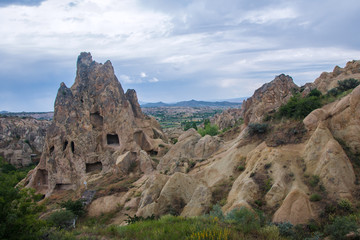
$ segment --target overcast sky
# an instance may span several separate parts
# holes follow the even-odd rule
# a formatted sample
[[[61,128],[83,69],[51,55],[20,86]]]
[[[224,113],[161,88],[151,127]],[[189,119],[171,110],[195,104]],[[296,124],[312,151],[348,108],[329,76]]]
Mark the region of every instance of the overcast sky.
[[[282,73],[292,76],[296,84],[301,85],[313,81],[324,71],[332,71],[335,65],[344,67],[347,61],[360,58],[360,0],[221,0],[50,0],[0,0],[0,110],[15,111],[52,111],[56,94],[61,82],[65,82],[69,88],[74,82],[77,57],[81,51],[91,52],[94,60],[98,62],[112,61],[116,74],[124,89],[132,88],[137,91],[139,100],[146,102],[171,102],[194,99],[199,100],[215,100],[251,96],[255,89]]]

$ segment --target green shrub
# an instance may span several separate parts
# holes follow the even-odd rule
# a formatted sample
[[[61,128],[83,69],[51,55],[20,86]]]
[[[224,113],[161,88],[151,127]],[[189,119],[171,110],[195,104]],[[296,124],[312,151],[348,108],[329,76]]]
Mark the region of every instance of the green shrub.
[[[360,83],[359,81],[353,78],[349,78],[351,79],[346,79],[342,81],[338,81],[338,87],[337,87],[339,91],[343,92],[348,90],[353,89],[359,85]]]
[[[343,211],[348,213],[352,213],[353,212],[353,208],[351,202],[347,199],[341,199],[338,203],[338,208]]]
[[[226,220],[231,223],[235,223],[236,228],[238,229],[245,234],[251,232],[258,230],[260,227],[260,222],[258,217],[255,213],[248,209],[244,207],[239,208],[241,209],[234,209],[231,211],[226,215],[225,220]]]
[[[316,193],[314,195],[313,193],[310,197],[310,201],[314,202],[319,201],[322,199],[321,195],[320,195]]]
[[[218,134],[219,133],[218,126],[216,125],[212,125],[208,119],[207,118],[204,122],[204,128],[200,128],[199,127],[198,132],[202,137],[206,135],[214,136]]]
[[[191,236],[186,240],[207,240],[211,239],[222,240],[227,240],[229,239],[230,231],[229,229],[204,229],[204,230],[192,233]]]
[[[63,202],[59,205],[64,208],[65,208],[75,214],[75,215],[80,217],[84,215],[85,211],[83,201],[79,199],[79,200],[74,201],[70,200],[66,201],[67,202]]]
[[[311,97],[312,96],[316,97],[320,97],[322,94],[320,90],[319,92],[319,90],[315,88],[316,89],[311,90],[308,96]]]
[[[73,226],[76,218],[75,214],[71,211],[67,210],[59,210],[61,211],[57,211],[51,214],[48,219],[47,219],[49,223],[56,227],[63,228],[69,228]]]
[[[326,234],[331,236],[332,239],[342,240],[347,238],[344,236],[350,232],[355,231],[359,228],[356,222],[356,219],[350,216],[345,216],[347,217],[336,217],[332,224],[325,226],[325,232]]]
[[[245,166],[243,165],[239,165],[241,166],[238,166],[237,170],[240,171],[244,171],[245,170]]]
[[[298,119],[302,119],[306,117],[309,113],[316,109],[321,107],[322,105],[320,100],[321,100],[319,96],[308,96],[303,98],[298,94],[293,96],[292,96],[288,102],[284,105],[281,106],[278,113],[280,117],[284,117]]]
[[[310,180],[309,183],[311,187],[316,187],[320,181],[320,177],[317,175],[312,175]]]
[[[209,214],[210,216],[215,218],[215,217],[219,219],[220,220],[224,220],[224,216],[220,205],[218,204],[214,205],[213,205],[212,209]]]
[[[280,238],[280,233],[278,227],[275,225],[270,225],[266,226],[261,229],[260,230],[260,235],[265,239],[270,239],[275,240]]]
[[[185,122],[181,124],[184,125],[184,131],[186,131],[190,129],[190,128],[194,128],[196,130],[198,129],[196,123],[197,122]]]
[[[276,224],[279,230],[281,236],[288,237],[290,237],[294,235],[293,226],[290,222],[286,222],[282,223],[278,223]]]
[[[248,126],[248,131],[249,135],[253,136],[254,135],[258,135],[266,133],[268,129],[268,124],[264,123],[250,123]]]

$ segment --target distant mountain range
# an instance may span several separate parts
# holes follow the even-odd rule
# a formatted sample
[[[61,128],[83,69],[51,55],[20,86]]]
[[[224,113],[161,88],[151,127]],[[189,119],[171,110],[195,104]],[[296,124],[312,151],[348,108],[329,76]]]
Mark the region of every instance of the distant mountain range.
[[[141,107],[144,108],[165,107],[222,107],[237,108],[241,106],[241,102],[218,101],[215,102],[205,101],[204,101],[191,100],[189,101],[183,101],[175,103],[166,103],[162,102],[152,103],[147,103],[141,104]]]

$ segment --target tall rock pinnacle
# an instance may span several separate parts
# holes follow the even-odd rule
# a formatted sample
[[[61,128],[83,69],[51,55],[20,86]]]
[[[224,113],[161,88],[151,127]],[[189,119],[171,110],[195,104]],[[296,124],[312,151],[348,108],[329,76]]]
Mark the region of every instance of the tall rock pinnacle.
[[[62,82],[56,97],[54,119],[48,130],[43,151],[40,162],[29,179],[28,186],[36,188],[41,193],[50,195],[53,191],[67,189],[76,189],[82,186],[82,182],[94,171],[104,173],[114,171],[117,158],[130,151],[132,157],[131,161],[137,161],[140,151],[144,150],[153,153],[158,152],[159,143],[167,140],[156,121],[144,115],[138,103],[135,90],[129,90],[125,94],[115,74],[110,60],[102,64],[93,61],[90,53],[81,53],[77,61],[77,70],[75,82],[70,89]]]

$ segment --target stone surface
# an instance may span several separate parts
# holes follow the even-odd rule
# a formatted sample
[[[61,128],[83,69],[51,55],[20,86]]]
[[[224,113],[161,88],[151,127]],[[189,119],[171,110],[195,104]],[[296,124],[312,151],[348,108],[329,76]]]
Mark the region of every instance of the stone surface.
[[[328,91],[338,86],[338,81],[344,80],[347,79],[352,78],[360,80],[360,61],[358,61],[352,60],[354,61],[349,61],[344,68],[337,66],[334,68],[333,72],[327,73],[329,72],[324,72],[314,81],[315,87],[319,90],[324,94]]]
[[[77,69],[75,82],[70,89],[62,82],[58,92],[55,103],[54,118],[48,130],[42,156],[39,164],[30,178],[28,186],[36,188],[39,192],[49,195],[55,190],[70,189],[78,189],[87,175],[96,172],[106,173],[114,171],[117,158],[128,151],[134,156],[136,163],[141,149],[151,154],[156,154],[159,150],[159,142],[167,141],[158,124],[154,119],[146,116],[142,113],[134,90],[129,90],[125,93],[116,77],[111,62],[107,61],[103,64],[93,61],[90,53],[81,53],[77,61]]]
[[[46,130],[50,126],[50,121],[44,120],[38,120],[31,118],[5,117],[0,117],[0,155],[4,156],[5,160],[17,167],[22,167],[27,166],[38,161],[40,157],[45,140]]]
[[[287,75],[282,74],[278,76],[271,82],[265,84],[254,92],[253,96],[244,101],[241,108],[245,124],[253,122],[258,122],[262,121],[265,115],[271,113],[289,100],[294,90],[299,90],[299,87],[294,83],[292,78]]]
[[[242,112],[241,109],[227,109],[221,113],[216,115],[210,119],[211,124],[214,124],[218,126],[220,130],[222,130],[226,128],[230,128],[235,126],[239,121],[239,120],[242,116]]]

